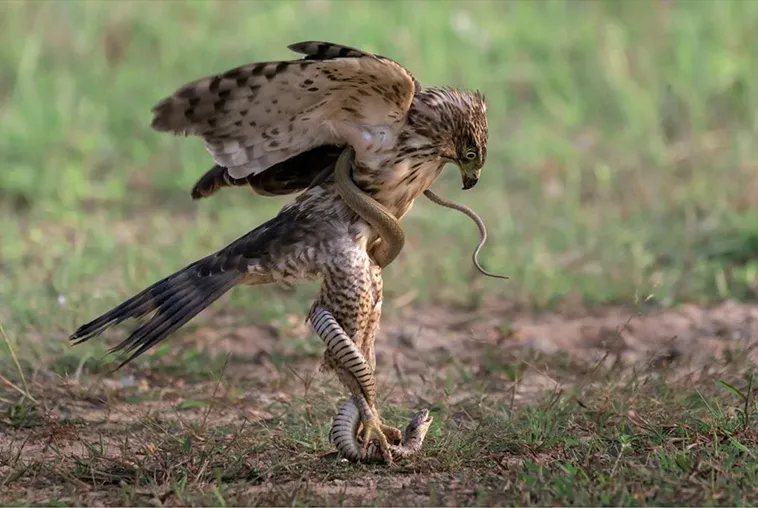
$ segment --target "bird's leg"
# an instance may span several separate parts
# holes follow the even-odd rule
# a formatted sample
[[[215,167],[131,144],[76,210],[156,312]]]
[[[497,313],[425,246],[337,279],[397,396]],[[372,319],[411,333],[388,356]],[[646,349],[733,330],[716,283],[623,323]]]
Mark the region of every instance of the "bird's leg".
[[[341,455],[353,461],[381,459],[388,463],[392,460],[392,454],[402,458],[411,456],[419,451],[433,418],[429,414],[427,409],[420,410],[409,422],[404,439],[400,442],[382,446],[381,435],[377,434],[380,441],[380,446],[373,446],[370,434],[366,438],[362,447],[358,435],[362,419],[369,423],[365,428],[368,434],[376,433],[375,425],[379,414],[368,403],[365,397],[354,395],[339,407],[329,434],[330,441]],[[357,379],[361,379],[367,370],[371,370],[368,361],[352,340],[346,335],[331,314],[322,307],[317,307],[311,315],[311,322],[323,337],[329,351],[342,353],[347,360],[345,364],[348,369]],[[382,433],[386,435],[386,427],[379,421]]]
[[[371,369],[375,374],[376,366],[375,341],[379,328],[382,310],[383,296],[383,287],[382,268],[376,264],[372,264],[369,269],[370,281],[370,290],[373,305],[370,314],[369,314],[363,341],[361,346],[361,350]],[[379,419],[382,432],[392,444],[398,444],[402,438],[402,432],[397,428],[383,424],[374,402],[371,407],[373,412],[377,419]],[[364,447],[368,446],[369,441],[364,439]]]
[[[383,431],[383,425],[378,415],[372,406],[376,396],[376,390],[374,374],[364,356],[334,317],[332,313],[322,306],[315,304],[309,315],[309,319],[314,329],[327,346],[327,362],[330,356],[336,363],[334,366],[338,376],[342,382],[353,394],[361,414],[362,434],[365,443],[363,453],[367,450],[368,444],[374,436],[378,441],[382,455],[386,462],[390,463],[392,459],[389,442]]]
[[[402,431],[398,428],[384,424],[374,404],[371,408],[372,413],[379,422],[379,426],[381,431],[387,439],[390,444],[397,445],[402,441]],[[365,438],[365,432],[361,428],[360,434],[361,440],[364,444],[364,450],[368,445],[369,441]]]
[[[379,429],[390,445],[397,445],[401,443],[402,439],[402,431],[398,428],[388,425],[383,422],[375,404],[368,406],[372,416],[378,423]],[[358,437],[363,446],[364,452],[370,443],[369,431],[361,425],[358,430]],[[363,416],[364,414],[369,415],[365,411],[361,411],[362,421],[366,419]],[[360,410],[360,404],[357,404]]]
[[[369,405],[365,398],[359,398],[358,399],[362,423],[361,438],[363,442],[361,453],[364,458],[368,453],[368,448],[373,437],[376,437],[383,458],[388,464],[392,462],[392,455],[390,449],[391,444],[386,433],[386,429],[393,429],[384,425],[380,419],[376,410]]]
[[[355,153],[352,148],[346,147],[335,162],[334,171],[335,187],[345,203],[350,208],[369,224],[379,234],[381,242],[375,242],[368,248],[371,261],[368,267],[368,278],[369,286],[361,297],[362,304],[366,302],[365,314],[368,320],[362,334],[361,351],[371,366],[371,370],[375,371],[375,360],[374,343],[381,315],[382,289],[382,268],[390,264],[397,256],[403,247],[405,239],[403,230],[396,217],[386,208],[357,186],[352,177]],[[399,442],[402,435],[399,429],[382,425],[383,433],[394,442]],[[379,420],[379,416],[374,404],[375,400],[369,400],[374,415]]]

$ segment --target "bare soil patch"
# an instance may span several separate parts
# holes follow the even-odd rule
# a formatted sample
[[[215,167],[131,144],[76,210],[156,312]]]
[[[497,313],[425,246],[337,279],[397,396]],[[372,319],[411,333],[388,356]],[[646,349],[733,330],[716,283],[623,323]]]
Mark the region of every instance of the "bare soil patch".
[[[388,313],[376,344],[381,407],[388,421],[401,426],[410,413],[422,405],[440,413],[438,430],[430,434],[425,453],[429,454],[391,468],[348,464],[335,460],[326,436],[335,408],[345,395],[333,376],[318,373],[322,348],[299,316],[267,328],[243,325],[239,316],[212,315],[203,326],[173,339],[172,353],[148,365],[108,374],[100,372],[61,377],[41,368],[29,378],[30,390],[39,404],[13,404],[7,393],[4,397],[0,439],[0,498],[3,502],[83,504],[291,504],[297,500],[311,504],[468,504],[484,499],[526,503],[533,500],[522,492],[515,497],[513,482],[503,472],[523,469],[524,460],[550,464],[555,452],[542,454],[534,446],[507,445],[503,454],[496,434],[476,434],[483,421],[508,410],[541,406],[548,398],[577,388],[599,390],[631,375],[665,373],[669,379],[694,381],[722,367],[725,355],[754,361],[758,327],[758,306],[726,301],[709,309],[686,304],[670,310],[631,311],[620,307],[589,311],[579,308],[535,315],[505,304],[491,304],[474,312],[437,308],[403,308]],[[227,356],[212,375],[200,380],[165,370],[183,362],[184,351],[204,351],[210,358]],[[469,454],[454,433],[479,435],[480,456]],[[642,428],[649,416],[632,411],[625,416]],[[477,480],[484,463],[487,476]],[[568,368],[552,367],[565,361]]]

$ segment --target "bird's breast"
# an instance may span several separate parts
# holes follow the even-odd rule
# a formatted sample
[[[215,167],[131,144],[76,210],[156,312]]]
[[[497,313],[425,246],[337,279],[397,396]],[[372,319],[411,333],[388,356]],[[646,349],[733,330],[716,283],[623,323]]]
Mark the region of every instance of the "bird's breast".
[[[437,160],[420,161],[411,159],[407,159],[393,164],[392,161],[384,160],[379,166],[372,170],[355,172],[354,177],[357,184],[391,212],[399,221],[411,208],[414,200],[430,187],[439,176],[443,165]]]

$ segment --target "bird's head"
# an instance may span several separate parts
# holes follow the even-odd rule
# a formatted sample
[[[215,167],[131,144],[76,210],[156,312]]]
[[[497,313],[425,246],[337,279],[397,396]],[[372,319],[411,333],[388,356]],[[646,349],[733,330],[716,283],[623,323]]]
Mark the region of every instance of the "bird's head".
[[[486,115],[486,107],[483,95],[476,92],[472,94],[468,94],[467,107],[462,111],[463,119],[455,137],[455,151],[456,157],[455,161],[461,171],[463,190],[473,188],[480,178],[481,170],[485,163],[487,154],[487,147],[488,131]]]
[[[485,99],[483,95],[477,91],[470,92],[449,88],[439,88],[429,91],[428,104],[438,112],[437,126],[444,125],[448,128],[441,150],[443,158],[457,165],[460,170],[464,190],[473,188],[477,183],[486,160],[487,152],[488,129]]]

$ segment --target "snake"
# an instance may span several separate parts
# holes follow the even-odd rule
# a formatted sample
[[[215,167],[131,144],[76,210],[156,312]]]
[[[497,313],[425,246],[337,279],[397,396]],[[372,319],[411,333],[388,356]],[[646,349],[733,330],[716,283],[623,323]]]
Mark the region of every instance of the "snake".
[[[366,462],[379,462],[384,460],[379,446],[372,442],[365,453],[362,452],[361,445],[355,437],[360,423],[361,410],[358,404],[365,403],[365,399],[352,397],[339,406],[330,434],[330,440],[340,454],[349,460],[355,461],[362,460]],[[411,417],[405,431],[401,444],[397,445],[390,444],[390,450],[393,460],[407,458],[420,452],[425,438],[433,419],[428,409],[422,409]]]
[[[354,155],[353,147],[346,147],[340,155],[334,167],[335,183],[337,191],[348,206],[377,231],[383,241],[374,253],[375,260],[380,267],[385,268],[396,258],[404,246],[405,240],[404,232],[399,222],[385,206],[373,199],[355,184],[352,178],[352,166],[351,162]],[[472,209],[462,204],[447,200],[434,193],[430,188],[423,192],[430,201],[441,206],[461,212],[471,218],[479,230],[480,240],[472,255],[473,264],[479,272],[488,277],[503,279],[508,279],[509,277],[489,272],[482,267],[478,259],[479,253],[487,238],[486,227],[481,217]]]
[[[330,352],[361,384],[364,397],[354,396],[343,402],[339,407],[330,432],[330,441],[341,455],[352,461],[380,462],[385,460],[379,446],[372,442],[367,446],[365,454],[356,436],[363,415],[370,414],[372,410],[368,405],[365,395],[370,392],[375,392],[375,381],[372,370],[364,356],[329,311],[319,305],[314,310],[310,318],[313,328],[322,339]],[[428,409],[424,408],[413,415],[409,421],[400,444],[390,444],[390,451],[393,458],[407,458],[419,452],[433,419]],[[369,386],[363,386],[367,381]]]
[[[315,330],[325,343],[327,348],[337,360],[354,375],[360,384],[364,397],[353,396],[340,405],[330,431],[330,440],[340,454],[350,460],[380,461],[384,458],[379,447],[372,442],[364,451],[357,439],[357,432],[363,415],[368,414],[371,410],[366,400],[376,393],[375,376],[364,356],[329,311],[318,306],[310,316],[310,320]],[[334,179],[336,188],[346,205],[376,230],[383,241],[374,252],[375,262],[384,269],[400,254],[405,242],[405,234],[399,222],[385,206],[373,199],[355,184],[352,178],[352,163],[355,153],[352,147],[346,147],[337,159],[334,169]],[[421,409],[410,418],[400,445],[390,444],[390,451],[393,457],[403,458],[411,456],[420,450],[433,419],[428,409]],[[479,262],[478,255],[487,238],[486,226],[480,216],[472,209],[462,204],[447,200],[428,189],[423,193],[432,203],[461,212],[471,218],[479,230],[480,240],[472,254],[472,261],[477,270],[485,276],[504,279],[509,277],[491,273],[484,269]]]

